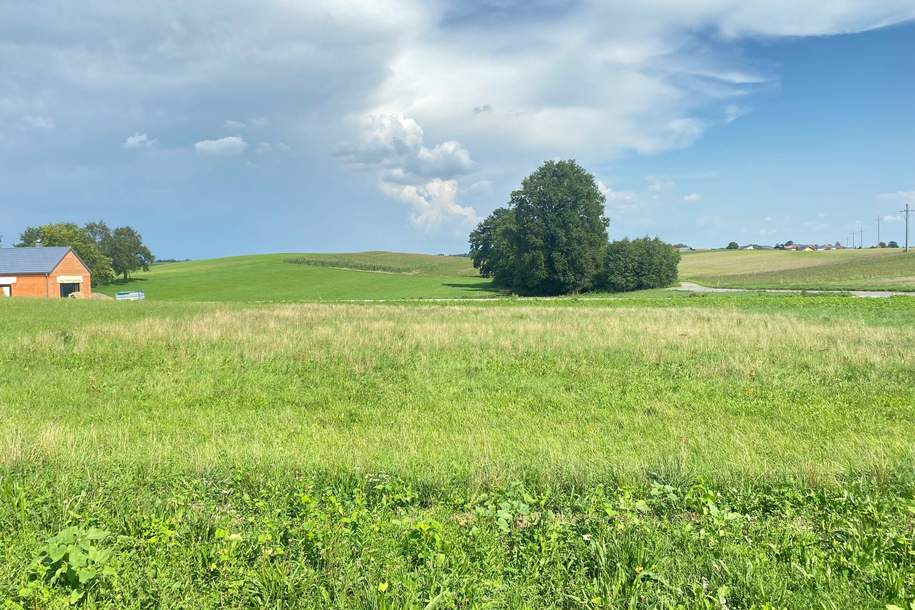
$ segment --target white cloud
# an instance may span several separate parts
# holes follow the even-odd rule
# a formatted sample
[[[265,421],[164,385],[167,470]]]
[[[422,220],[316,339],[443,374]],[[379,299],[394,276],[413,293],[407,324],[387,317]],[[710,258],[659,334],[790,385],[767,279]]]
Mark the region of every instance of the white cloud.
[[[44,116],[37,116],[27,115],[22,118],[22,125],[27,128],[39,130],[50,130],[55,128],[55,122],[52,118]]]
[[[248,146],[247,142],[242,138],[237,136],[232,136],[214,140],[206,140],[200,141],[194,144],[194,148],[198,154],[209,156],[221,156],[225,157],[232,156],[237,156],[243,154]]]
[[[427,230],[440,227],[447,219],[461,222],[478,219],[474,209],[457,203],[459,184],[455,178],[473,171],[475,166],[468,151],[457,141],[447,141],[428,148],[424,143],[424,131],[415,120],[398,113],[365,115],[356,121],[356,142],[342,145],[337,152],[338,156],[355,169],[377,172],[379,189],[388,196],[413,206],[411,221]]]
[[[407,185],[382,182],[380,187],[388,196],[406,203],[411,207],[410,218],[414,224],[426,230],[431,230],[439,228],[446,222],[459,221],[468,225],[479,223],[479,218],[473,207],[463,206],[457,203],[458,185],[456,180],[443,180],[436,178],[421,185]]]
[[[894,192],[889,192],[876,195],[878,199],[893,201],[898,201],[904,203],[910,203],[915,205],[915,191],[898,191]]]
[[[725,109],[725,123],[730,123],[744,116],[750,112],[750,108],[733,104],[729,104]]]
[[[147,133],[135,133],[135,134],[127,137],[122,146],[123,148],[128,150],[147,149],[154,147],[157,143],[157,139],[148,137]]]
[[[702,195],[696,192],[687,194],[683,197],[683,201],[688,202],[696,202],[702,200]]]
[[[256,148],[256,154],[267,154],[273,151],[274,149],[273,145],[268,142],[259,142]]]
[[[246,123],[236,120],[228,119],[224,121],[224,126],[228,129],[238,130],[239,129],[243,129],[247,127]]]

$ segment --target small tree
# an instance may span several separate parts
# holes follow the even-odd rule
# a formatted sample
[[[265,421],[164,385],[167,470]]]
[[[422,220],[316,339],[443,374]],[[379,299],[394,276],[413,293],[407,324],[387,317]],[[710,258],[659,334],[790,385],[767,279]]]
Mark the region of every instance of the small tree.
[[[150,266],[154,261],[154,257],[148,248],[143,244],[141,235],[130,226],[116,228],[102,244],[103,252],[110,257],[113,270],[126,281],[131,272],[141,269],[148,271]]]
[[[897,242],[895,241],[889,241],[887,245],[888,248],[899,248],[899,246]]]
[[[677,282],[678,266],[681,256],[673,247],[657,238],[651,239],[647,237],[633,240],[625,239],[609,244],[603,270],[598,285],[604,289],[617,292],[665,287]]]
[[[734,241],[730,241],[726,247],[726,249],[731,250],[735,250],[739,249],[739,244]]]

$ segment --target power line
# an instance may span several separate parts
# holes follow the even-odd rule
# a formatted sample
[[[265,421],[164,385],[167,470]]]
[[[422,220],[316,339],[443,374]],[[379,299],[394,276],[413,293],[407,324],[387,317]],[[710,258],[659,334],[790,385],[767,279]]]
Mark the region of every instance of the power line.
[[[915,210],[911,209],[910,205],[907,202],[904,210],[899,210],[899,213],[904,213],[905,215],[906,230],[905,235],[905,252],[908,253],[909,251],[909,217],[912,212],[915,212]]]

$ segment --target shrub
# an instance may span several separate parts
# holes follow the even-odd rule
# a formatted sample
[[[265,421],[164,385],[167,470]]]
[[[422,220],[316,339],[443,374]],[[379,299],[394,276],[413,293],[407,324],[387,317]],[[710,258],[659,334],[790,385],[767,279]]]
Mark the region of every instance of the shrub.
[[[677,271],[680,255],[673,247],[657,238],[650,239],[646,237],[633,240],[625,239],[608,244],[602,275],[599,282],[601,288],[616,292],[629,291],[670,286],[677,280]]]

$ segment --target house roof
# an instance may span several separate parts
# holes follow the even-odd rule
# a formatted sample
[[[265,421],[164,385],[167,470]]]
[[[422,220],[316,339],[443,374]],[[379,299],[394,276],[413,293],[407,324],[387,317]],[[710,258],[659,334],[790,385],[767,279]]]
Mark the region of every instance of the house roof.
[[[29,248],[0,248],[0,275],[29,274],[46,274],[51,273],[69,251],[69,247],[33,247]]]

